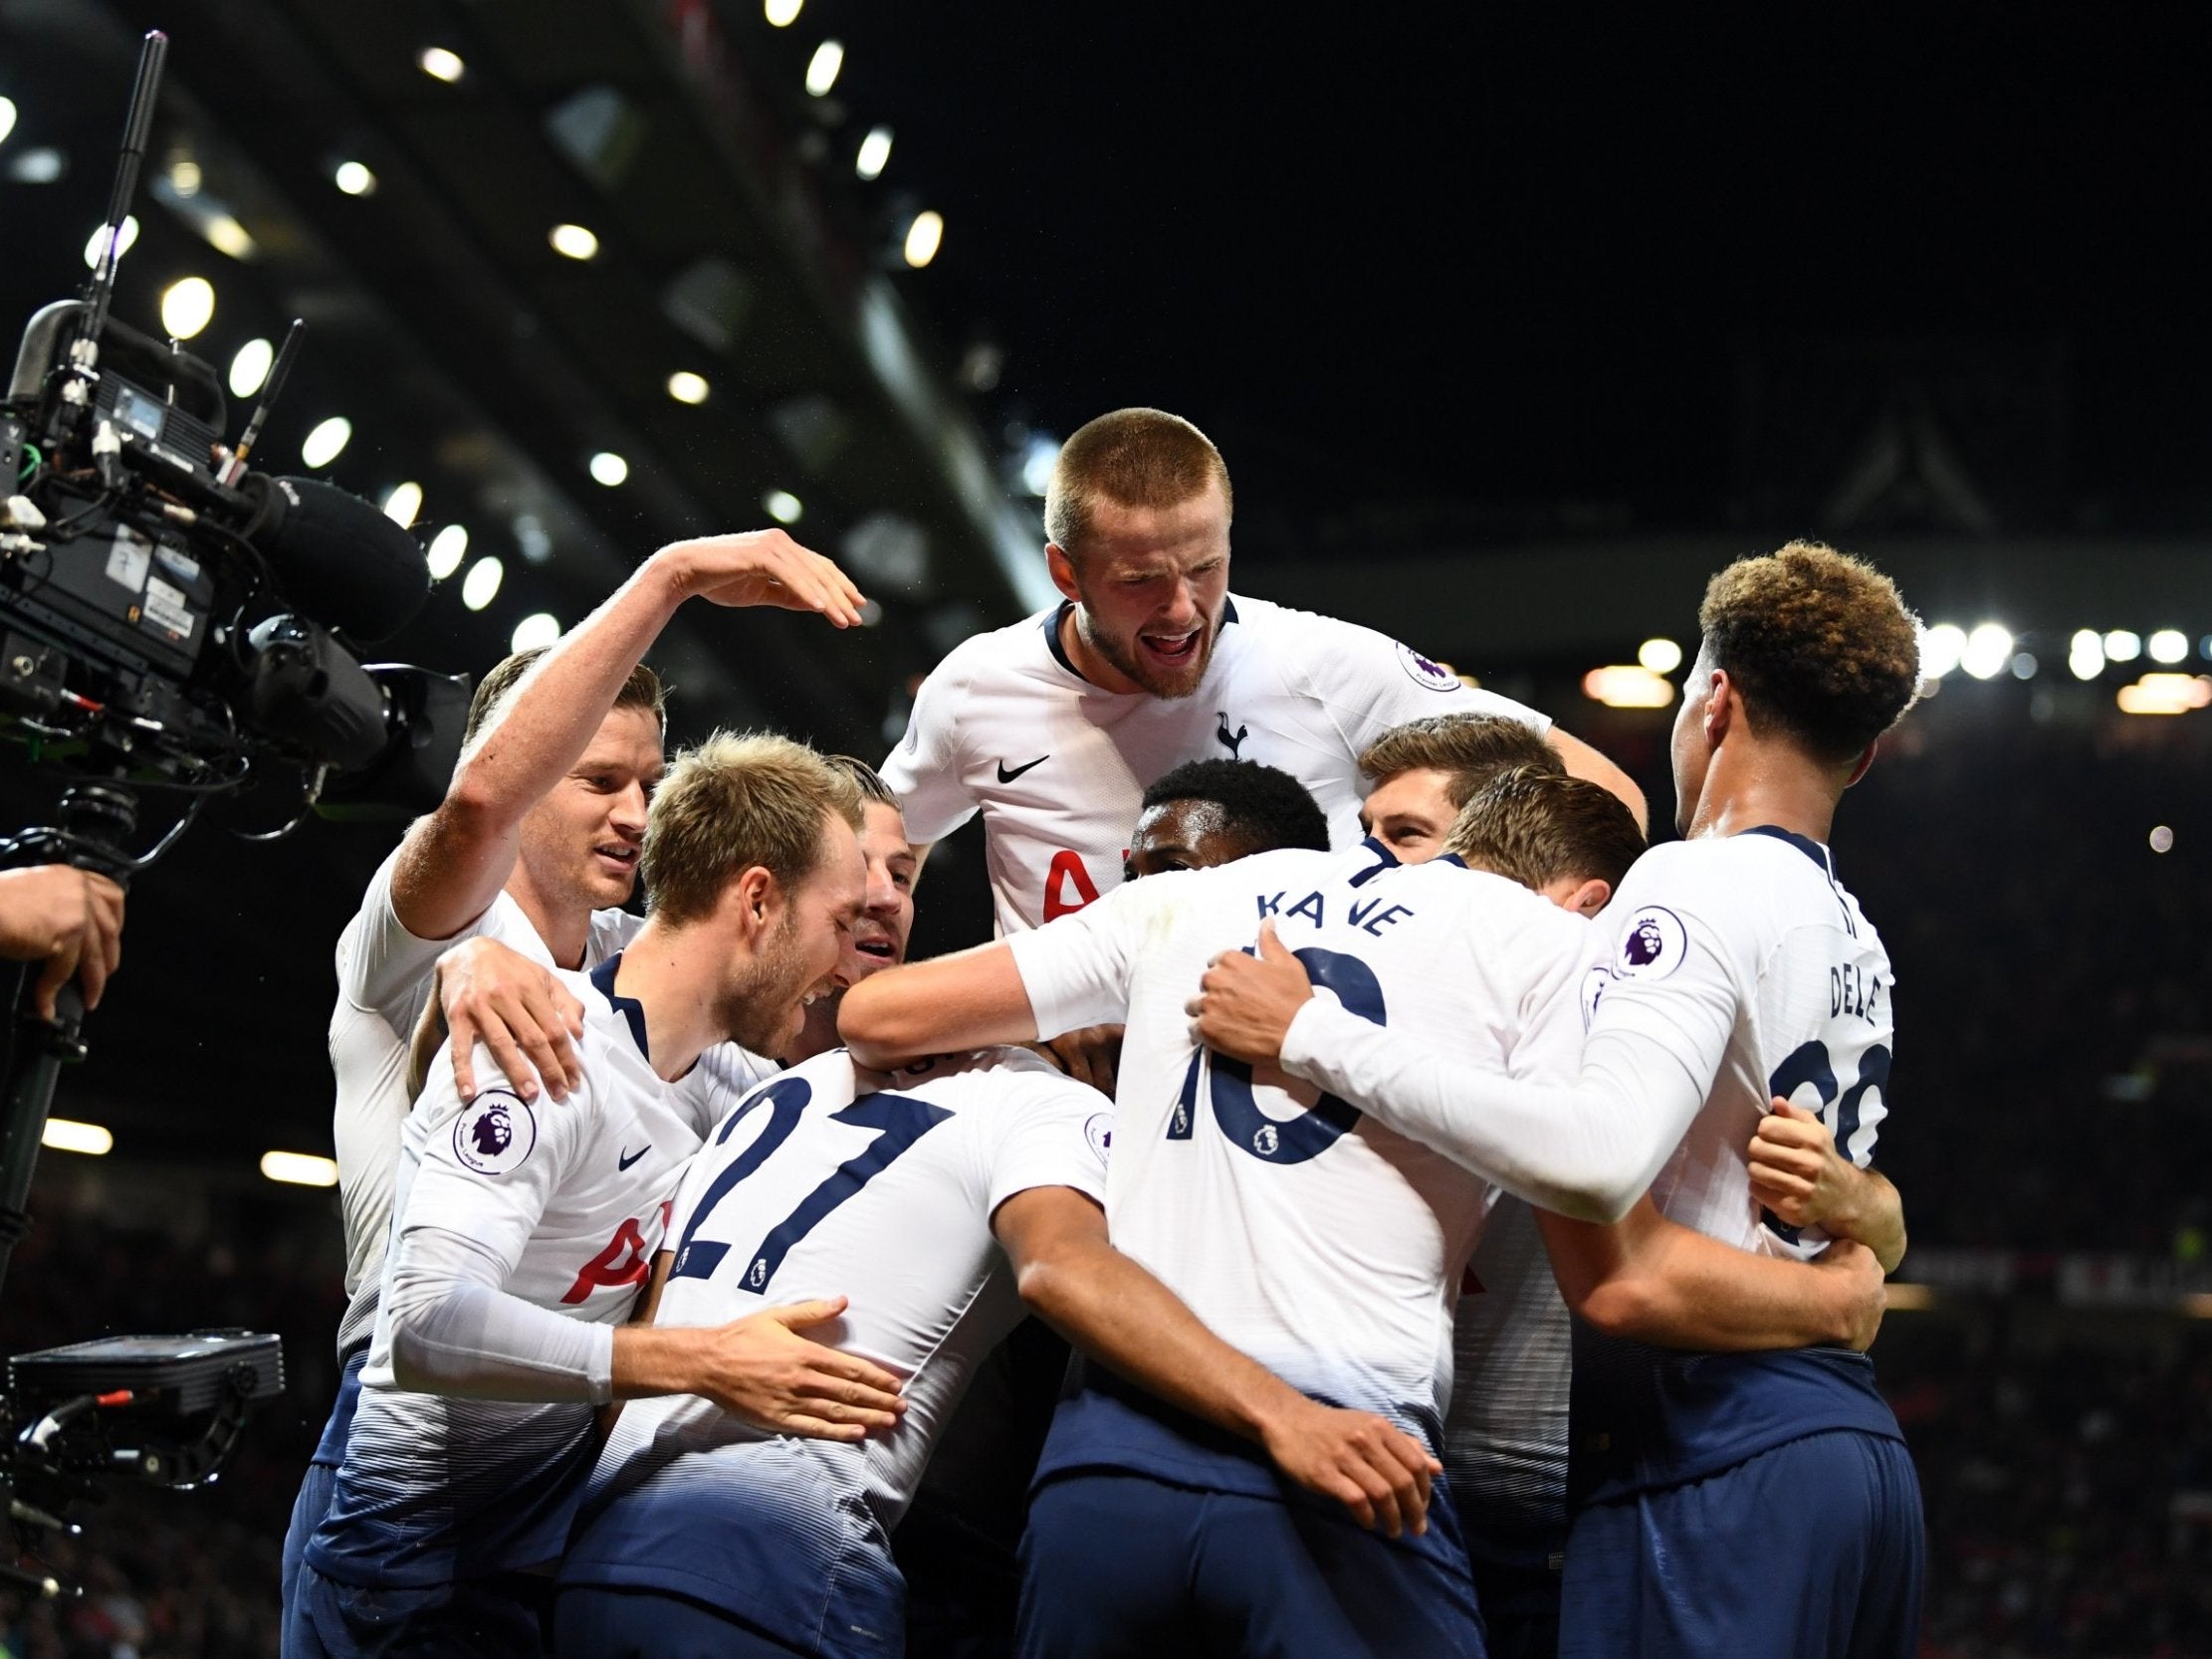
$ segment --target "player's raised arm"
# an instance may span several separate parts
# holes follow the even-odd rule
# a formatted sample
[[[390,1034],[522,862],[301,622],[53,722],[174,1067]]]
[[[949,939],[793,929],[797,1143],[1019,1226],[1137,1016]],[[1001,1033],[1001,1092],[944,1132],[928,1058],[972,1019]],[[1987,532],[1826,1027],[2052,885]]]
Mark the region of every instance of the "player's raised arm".
[[[522,819],[583,753],[625,682],[677,609],[693,595],[730,606],[769,605],[816,611],[840,628],[858,625],[861,597],[832,562],[798,545],[778,529],[675,542],[653,554],[611,597],[530,668],[464,751],[443,802],[411,828],[393,878],[393,908],[406,930],[420,938],[446,938],[480,916],[507,880],[517,852]]]
[[[1323,1406],[1215,1336],[1171,1290],[1108,1242],[1104,1213],[1088,1196],[1065,1187],[1036,1187],[1017,1193],[998,1207],[992,1225],[1017,1274],[1018,1289],[1029,1308],[1094,1358],[1170,1404],[1264,1447],[1286,1475],[1309,1490],[1342,1503],[1360,1523],[1395,1537],[1408,1530],[1424,1533],[1431,1482],[1442,1467],[1413,1438],[1377,1414]]]

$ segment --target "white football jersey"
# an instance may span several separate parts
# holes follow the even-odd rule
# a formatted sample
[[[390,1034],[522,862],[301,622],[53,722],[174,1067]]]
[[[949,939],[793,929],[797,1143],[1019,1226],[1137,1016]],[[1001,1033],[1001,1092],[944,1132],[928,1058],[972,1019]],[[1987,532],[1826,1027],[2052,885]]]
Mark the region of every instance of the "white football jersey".
[[[1828,1240],[1817,1228],[1799,1233],[1763,1217],[1748,1188],[1747,1148],[1775,1094],[1819,1112],[1841,1150],[1862,1168],[1870,1162],[1885,1106],[1892,1049],[1892,968],[1879,935],[1837,874],[1827,847],[1779,829],[1761,828],[1726,837],[1705,837],[1654,847],[1633,866],[1598,925],[1612,941],[1610,955],[1585,989],[1590,1024],[1630,1029],[1666,1046],[1691,1076],[1712,1078],[1705,1101],[1650,1189],[1657,1207],[1677,1222],[1745,1249],[1814,1255]]]
[[[1365,627],[1244,597],[1229,598],[1208,670],[1193,695],[1175,700],[1103,691],[1077,674],[1059,643],[1062,607],[970,639],[950,653],[921,687],[906,734],[881,771],[901,800],[909,833],[920,843],[940,840],[980,809],[985,813],[988,863],[999,930],[1008,934],[1074,911],[1120,885],[1127,844],[1147,786],[1181,762],[1204,758],[1254,760],[1290,772],[1316,797],[1338,847],[1356,845],[1365,786],[1356,759],[1384,731],[1417,718],[1456,713],[1501,716],[1548,732],[1548,719],[1507,699],[1474,690],[1414,650]]]
[[[1007,941],[1044,1034],[1126,1017],[1107,1213],[1114,1243],[1175,1289],[1216,1334],[1311,1395],[1387,1414],[1435,1439],[1450,1387],[1452,1315],[1463,1269],[1496,1190],[1456,1164],[1300,1081],[1197,1050],[1185,1008],[1212,954],[1249,944],[1266,918],[1327,995],[1374,1023],[1415,1034],[1472,1066],[1548,1083],[1574,1076],[1582,1042],[1575,988],[1591,957],[1586,924],[1508,881],[1442,860],[1408,868],[1373,840],[1345,852],[1271,852],[1206,871],[1162,875],[1122,889],[1088,910]]]
[[[883,1624],[895,1629],[896,1583],[885,1539],[912,1497],[935,1437],[979,1361],[1023,1316],[1010,1268],[992,1231],[1002,1202],[1031,1187],[1065,1186],[1103,1203],[1111,1111],[1096,1093],[1022,1050],[998,1050],[923,1063],[891,1075],[862,1071],[839,1049],[797,1066],[756,1092],[717,1129],[685,1176],[667,1239],[674,1258],[655,1313],[658,1325],[719,1326],[774,1305],[844,1294],[851,1302],[842,1318],[805,1334],[904,1375],[907,1410],[897,1430],[849,1444],[761,1433],[694,1395],[628,1402],[589,1482],[563,1581],[656,1587],[741,1610],[748,1621],[811,1651],[842,1652],[836,1632],[819,1632],[823,1586],[837,1581],[841,1619],[852,1616],[864,1583],[884,1591]]]
[[[483,1048],[476,1054],[480,1093],[464,1106],[443,1055],[403,1131],[396,1192],[395,1252],[413,1229],[432,1228],[465,1236],[507,1264],[504,1292],[572,1319],[615,1325],[628,1317],[659,1246],[683,1167],[727,1101],[713,1077],[697,1068],[674,1086],[658,1078],[643,1051],[635,1002],[615,1003],[584,975],[564,975],[586,1006],[581,1085],[564,1102],[524,1103]],[[474,1400],[406,1391],[393,1376],[388,1309],[377,1317],[355,1417],[328,1518],[311,1544],[310,1558],[326,1574],[356,1584],[412,1584],[532,1567],[555,1556],[566,1534],[594,1408],[585,1403]]]
[[[521,906],[503,890],[476,921],[444,939],[423,939],[409,933],[396,915],[390,890],[399,853],[395,848],[372,877],[359,909],[341,933],[334,954],[338,989],[329,1029],[329,1047],[335,1085],[333,1132],[347,1263],[344,1282],[349,1302],[336,1339],[340,1355],[367,1338],[373,1326],[393,1208],[394,1177],[409,1104],[406,1086],[407,1060],[414,1030],[432,990],[432,970],[442,952],[471,937],[490,937],[547,967],[556,964]],[[622,949],[644,920],[614,908],[592,914],[583,965],[587,970]]]

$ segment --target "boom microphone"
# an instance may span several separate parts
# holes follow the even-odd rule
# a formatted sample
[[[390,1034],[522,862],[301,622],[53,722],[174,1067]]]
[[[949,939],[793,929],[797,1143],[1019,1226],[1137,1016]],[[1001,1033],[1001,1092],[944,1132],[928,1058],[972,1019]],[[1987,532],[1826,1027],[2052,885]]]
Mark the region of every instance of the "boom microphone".
[[[242,533],[268,559],[282,594],[302,611],[357,640],[376,641],[390,636],[412,619],[428,596],[429,577],[424,555],[412,535],[373,506],[328,483],[304,478],[273,478],[249,472],[238,488],[256,509]]]

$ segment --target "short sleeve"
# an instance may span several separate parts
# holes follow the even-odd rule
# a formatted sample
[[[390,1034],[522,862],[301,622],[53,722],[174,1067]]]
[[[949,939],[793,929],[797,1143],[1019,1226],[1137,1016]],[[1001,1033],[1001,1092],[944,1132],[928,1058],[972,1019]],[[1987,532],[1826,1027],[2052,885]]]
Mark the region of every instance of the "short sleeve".
[[[1008,1199],[1027,1189],[1056,1186],[1074,1189],[1103,1205],[1113,1123],[1113,1109],[1096,1091],[1062,1077],[1023,1072],[1002,1078],[1008,1097],[1001,1105],[987,1177],[988,1211],[992,1215]]]
[[[1731,921],[1742,912],[1712,890],[1711,874],[1682,843],[1649,850],[1632,868],[1597,925],[1608,954],[1585,999],[1589,1037],[1621,1032],[1659,1045],[1707,1090],[1718,1074],[1744,998],[1737,964],[1744,956],[1743,941],[1730,937]]]
[[[394,874],[402,849],[395,848],[373,875],[357,912],[340,936],[336,963],[340,995],[358,1009],[381,1014],[415,993],[443,951],[479,931],[482,917],[446,938],[425,939],[411,933],[397,917],[392,894]]]
[[[957,652],[934,669],[919,689],[904,736],[881,766],[881,776],[899,800],[910,838],[919,843],[932,843],[951,833],[976,813],[979,804],[964,783],[958,721],[968,688],[968,675]]]
[[[1301,642],[1294,655],[1309,692],[1328,712],[1352,753],[1358,754],[1385,732],[1412,720],[1446,715],[1485,716],[1513,720],[1544,735],[1553,725],[1547,717],[1510,699],[1467,687],[1454,673],[1413,648],[1375,630],[1341,620],[1298,613],[1298,626],[1313,637]]]
[[[1005,938],[1042,1039],[1090,1025],[1123,1021],[1127,1011],[1134,950],[1148,915],[1169,887],[1194,880],[1193,873],[1175,872],[1120,886],[1081,910]]]
[[[448,1045],[441,1049],[415,1116],[422,1122],[419,1158],[398,1224],[400,1232],[429,1226],[465,1235],[515,1269],[584,1137],[596,1105],[591,1099],[590,1068],[606,1064],[604,1055],[586,1055],[586,1083],[566,1101],[540,1110],[516,1095],[484,1044],[477,1045],[476,1074],[487,1083],[467,1104],[458,1099]]]

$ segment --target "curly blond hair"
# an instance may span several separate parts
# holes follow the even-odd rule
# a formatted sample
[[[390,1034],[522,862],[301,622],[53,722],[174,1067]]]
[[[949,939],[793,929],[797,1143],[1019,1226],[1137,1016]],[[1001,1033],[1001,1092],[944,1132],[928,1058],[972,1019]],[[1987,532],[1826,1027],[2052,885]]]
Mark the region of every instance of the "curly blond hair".
[[[1868,563],[1818,542],[1793,540],[1771,554],[1740,559],[1711,578],[1698,616],[1710,665],[1727,673],[1741,695],[1753,729],[1776,726],[1821,758],[1839,763],[1856,757],[1893,725],[1915,699],[1919,677],[1917,627],[1893,583]]]

